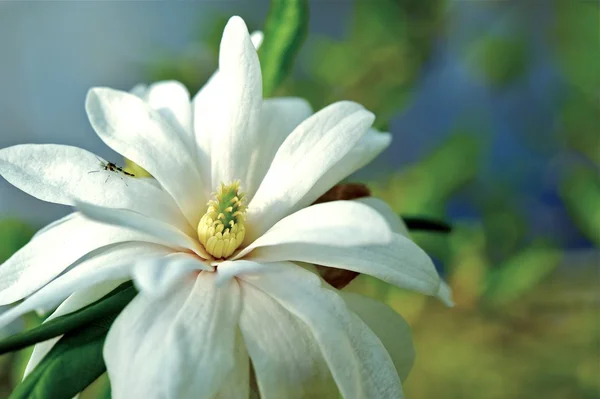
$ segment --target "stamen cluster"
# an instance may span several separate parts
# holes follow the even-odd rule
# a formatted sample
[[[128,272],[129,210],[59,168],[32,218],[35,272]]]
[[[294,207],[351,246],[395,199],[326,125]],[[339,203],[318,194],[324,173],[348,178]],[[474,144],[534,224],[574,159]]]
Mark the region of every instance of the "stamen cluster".
[[[216,193],[212,193],[215,199],[208,202],[208,209],[204,216],[202,217],[198,226],[198,234],[199,240],[204,246],[207,252],[215,258],[227,258],[240,246],[244,239],[245,235],[245,228],[244,226],[245,214],[247,208],[243,203],[245,195],[239,191],[240,181],[235,181],[229,185],[221,184]]]

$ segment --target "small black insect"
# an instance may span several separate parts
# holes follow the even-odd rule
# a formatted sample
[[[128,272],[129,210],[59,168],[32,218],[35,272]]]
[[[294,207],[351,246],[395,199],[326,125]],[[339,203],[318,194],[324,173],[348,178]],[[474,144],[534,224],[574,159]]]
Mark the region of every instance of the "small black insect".
[[[98,158],[100,165],[102,169],[101,170],[91,171],[87,173],[89,174],[94,173],[98,173],[104,170],[118,174],[123,174],[127,176],[134,177],[135,177],[135,175],[126,171],[122,168],[111,162],[106,162]],[[110,177],[110,175],[108,175],[105,181],[105,183],[107,182]],[[120,176],[119,176],[123,182],[127,185],[127,184],[124,179]]]

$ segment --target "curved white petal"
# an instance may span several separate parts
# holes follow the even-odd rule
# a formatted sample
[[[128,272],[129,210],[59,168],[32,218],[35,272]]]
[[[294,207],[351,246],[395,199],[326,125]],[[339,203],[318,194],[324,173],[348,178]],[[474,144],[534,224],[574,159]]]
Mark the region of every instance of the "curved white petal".
[[[379,339],[358,316],[348,309],[341,297],[334,291],[322,286],[322,280],[316,275],[298,266],[288,263],[278,263],[278,272],[249,276],[242,274],[240,278],[258,288],[276,300],[287,310],[306,324],[314,336],[317,342],[341,393],[344,398],[358,398],[387,399],[403,397],[400,380],[390,356]]]
[[[135,284],[139,291],[149,295],[157,296],[161,296],[165,293],[176,283],[188,275],[201,270],[214,271],[214,267],[201,262],[199,258],[189,254],[183,253],[176,253],[161,257],[149,258],[136,262],[132,271],[132,276]]]
[[[124,309],[110,329],[104,348],[104,356],[112,388],[112,397],[116,399],[127,398],[163,397],[170,398],[211,398],[216,395],[227,377],[236,365],[235,341],[241,303],[238,283],[234,281],[218,289],[214,283],[214,273],[202,272],[195,278],[187,279],[161,298],[150,297],[140,294]]]
[[[410,237],[408,230],[405,224],[399,216],[390,208],[388,204],[381,200],[377,198],[373,197],[367,197],[363,198],[357,199],[355,201],[362,203],[376,210],[380,215],[384,217],[390,229],[395,233],[400,234],[406,237]]]
[[[248,224],[245,243],[249,243],[259,237],[279,220],[296,210],[311,203],[304,204],[306,196],[320,179],[347,154],[367,131],[374,119],[374,115],[358,104],[350,102],[338,102],[327,107],[313,115],[300,124],[287,138],[279,148],[272,163],[249,206],[247,216]]]
[[[299,207],[308,206],[331,188],[350,175],[368,164],[390,145],[392,138],[390,133],[380,133],[374,129],[370,129],[352,149],[325,173],[306,194],[298,204]]]
[[[252,43],[244,21],[238,17],[232,17],[226,25],[222,38],[219,56],[219,68],[221,92],[212,99],[218,106],[219,117],[214,120],[216,124],[211,140],[211,161],[212,187],[216,187],[222,182],[227,184],[235,180],[241,180],[242,185],[246,182],[250,172],[254,151],[260,144],[260,133],[258,129],[260,118],[262,102],[262,77],[257,53]]]
[[[409,325],[398,313],[384,303],[353,293],[349,293],[340,291],[339,293],[344,300],[349,309],[356,313],[378,337],[381,341],[390,355],[401,380],[404,381],[408,375],[414,363],[415,354]]]
[[[47,322],[55,318],[78,310],[100,299],[121,284],[121,281],[107,281],[96,286],[75,292],[60,305],[44,322]],[[32,353],[24,371],[23,379],[41,362],[46,355],[59,340],[63,336],[59,336],[35,345]]]
[[[192,118],[192,107],[189,93],[186,87],[178,81],[162,81],[149,85],[142,94],[138,96],[148,103],[152,108],[156,110],[169,122],[174,126],[182,142],[189,146],[192,151],[192,155],[194,155],[195,139],[193,135]]]
[[[327,364],[322,356],[320,347],[307,326],[265,293],[249,284],[241,283],[243,309],[240,318],[240,328],[250,355],[262,399],[323,398],[331,398],[338,397],[338,391]]]
[[[175,200],[191,225],[196,226],[201,216],[203,209],[202,205],[206,202],[202,180],[196,166],[195,157],[191,154],[190,149],[180,138],[171,124],[160,114],[138,97],[126,92],[104,88],[96,88],[89,91],[86,102],[86,109],[91,124],[98,135],[108,146],[147,170]]]
[[[155,238],[142,233],[86,220],[82,215],[78,214],[67,221],[35,237],[26,245],[0,266],[0,305],[14,302],[31,294],[46,284],[74,263],[91,252],[100,248],[115,244],[132,241],[149,242],[158,242]]]
[[[19,189],[41,200],[66,205],[74,205],[75,199],[110,208],[123,208],[150,215],[158,219],[171,222],[181,228],[189,229],[189,225],[169,194],[143,180],[129,177],[119,172],[103,170],[104,160],[85,150],[71,146],[47,144],[42,145],[26,144],[11,147],[0,150],[0,175]]]
[[[362,245],[378,244],[382,245],[390,242],[392,234],[382,216],[370,207],[353,201],[332,201],[311,206],[300,210],[282,219],[255,241],[236,255],[233,259],[239,259],[249,254],[250,259],[265,259],[271,251],[278,252],[280,247],[311,246],[318,246],[345,248],[350,248]],[[253,254],[260,248],[260,255]],[[302,260],[289,258],[280,260]]]
[[[153,237],[160,243],[180,249],[184,250],[188,249],[193,251],[206,259],[210,258],[203,247],[194,239],[180,230],[171,225],[135,212],[123,209],[110,209],[80,202],[76,202],[77,208],[88,218],[107,224],[135,230]]]
[[[391,230],[396,233],[409,238],[410,234],[405,224],[399,216],[385,202],[373,197],[368,197],[364,198],[358,199],[356,201],[366,204],[379,212],[386,220]],[[442,280],[440,280],[438,291],[435,296],[443,302],[447,307],[453,307],[454,303],[452,299],[452,289]]]
[[[398,234],[393,233],[391,242],[381,245],[368,245],[346,246],[324,242],[300,243],[281,243],[254,249],[247,259],[258,262],[299,261],[349,270],[373,276],[381,280],[399,287],[409,289],[429,295],[437,295],[441,281],[431,260],[425,252],[409,239]]]
[[[358,199],[356,201],[366,204],[379,212],[386,220],[391,230],[396,233],[409,238],[410,234],[405,224],[399,216],[385,202],[373,197],[368,197],[364,198]],[[453,307],[454,303],[452,299],[452,289],[442,280],[440,280],[438,291],[435,296],[443,302],[447,307]]]
[[[294,129],[303,121],[313,113],[310,105],[305,99],[290,97],[279,98],[265,99],[262,104],[262,108],[260,124],[258,129],[260,136],[260,141],[254,150],[250,165],[248,165],[249,173],[244,183],[244,190],[250,200],[259,186],[276,154],[277,150]]]
[[[97,254],[92,255],[89,259],[83,260],[72,269],[55,279],[27,298],[22,302],[0,316],[0,326],[6,325],[25,313],[38,309],[51,309],[74,292],[108,281],[122,280],[132,275],[132,269],[136,263],[147,259],[162,258],[169,254],[172,250],[158,245],[146,243],[125,243],[108,248]]]

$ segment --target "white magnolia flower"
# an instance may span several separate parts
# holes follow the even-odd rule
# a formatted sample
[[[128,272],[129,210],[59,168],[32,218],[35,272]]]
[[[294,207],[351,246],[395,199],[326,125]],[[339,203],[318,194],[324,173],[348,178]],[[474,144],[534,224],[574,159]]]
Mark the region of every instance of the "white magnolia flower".
[[[260,64],[244,21],[234,16],[225,29],[220,49],[219,70],[191,102],[187,90],[178,82],[164,82],[136,89],[136,95],[106,88],[91,89],[85,106],[95,132],[109,147],[146,169],[154,179],[131,178],[83,149],[59,145],[20,145],[0,150],[0,174],[18,188],[42,200],[77,207],[77,211],[43,229],[26,247],[0,266],[0,305],[26,299],[0,318],[0,326],[29,310],[61,304],[51,318],[68,313],[99,299],[124,281],[132,278],[140,292],[118,317],[108,333],[103,353],[115,398],[248,398],[251,361],[258,391],[263,398],[336,397],[338,391],[346,398],[402,398],[401,382],[411,367],[413,352],[408,327],[399,315],[381,303],[332,289],[314,270],[314,264],[366,273],[392,284],[449,299],[428,256],[408,238],[402,223],[385,204],[372,198],[310,205],[331,187],[378,155],[390,143],[390,136],[370,129],[375,116],[356,103],[337,102],[313,114],[306,101],[296,98],[262,99]],[[27,370],[37,365],[57,339],[37,345]]]

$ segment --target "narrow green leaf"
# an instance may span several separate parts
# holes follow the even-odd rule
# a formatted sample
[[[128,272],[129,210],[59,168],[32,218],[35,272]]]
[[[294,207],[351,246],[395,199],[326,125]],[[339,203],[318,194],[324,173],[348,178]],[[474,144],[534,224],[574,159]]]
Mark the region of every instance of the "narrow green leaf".
[[[40,363],[12,393],[9,399],[70,399],[86,388],[107,370],[102,355],[103,346],[108,331],[118,314],[115,314],[96,321],[86,327],[64,335]]]
[[[271,97],[275,91],[284,79],[290,72],[294,61],[308,30],[308,2],[304,0],[272,0],[270,10],[264,27],[264,41],[259,51],[263,80],[263,97]]]
[[[99,300],[77,311],[57,318],[49,321],[33,329],[10,337],[0,342],[0,354],[18,350],[37,343],[71,332],[109,316],[117,314],[130,302],[137,293],[131,282],[126,282]]]

